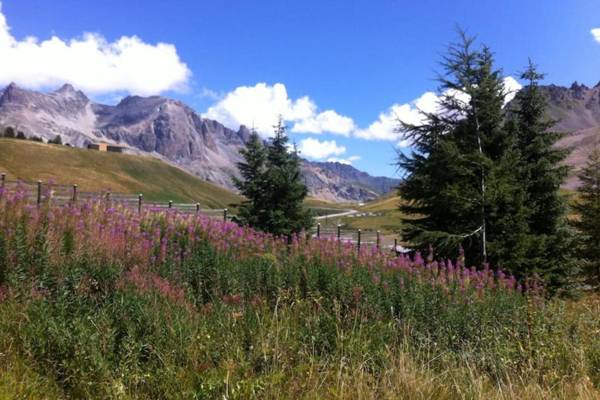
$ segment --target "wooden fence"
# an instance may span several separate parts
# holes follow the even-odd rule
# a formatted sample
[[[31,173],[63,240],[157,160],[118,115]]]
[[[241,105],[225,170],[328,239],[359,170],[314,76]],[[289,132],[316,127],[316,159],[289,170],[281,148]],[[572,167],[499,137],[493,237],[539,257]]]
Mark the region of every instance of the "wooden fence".
[[[379,249],[389,249],[398,253],[409,252],[398,244],[398,239],[394,238],[392,243],[383,244],[383,236],[379,230],[374,231],[370,230],[352,229],[346,228],[341,225],[334,226],[328,225],[322,226],[319,222],[311,229],[311,236],[318,238],[327,238],[340,241],[354,243],[359,250],[363,246],[375,246]]]
[[[155,211],[167,210],[172,209],[179,212],[188,213],[204,214],[210,216],[222,218],[225,220],[229,219],[228,209],[216,209],[202,208],[200,203],[189,203],[159,202],[145,201],[143,194],[135,194],[117,193],[109,191],[101,192],[91,192],[81,191],[77,184],[69,185],[46,183],[41,181],[33,182],[7,180],[5,172],[0,175],[0,187],[3,192],[21,190],[27,195],[27,200],[38,205],[47,202],[60,206],[87,200],[104,200],[110,203],[119,204],[123,206],[137,209],[139,213],[144,209],[149,209]]]

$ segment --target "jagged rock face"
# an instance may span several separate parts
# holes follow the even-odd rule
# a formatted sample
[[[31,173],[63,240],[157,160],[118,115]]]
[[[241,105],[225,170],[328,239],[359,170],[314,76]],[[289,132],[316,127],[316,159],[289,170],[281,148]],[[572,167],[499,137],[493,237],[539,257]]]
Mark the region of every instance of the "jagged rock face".
[[[395,189],[399,185],[399,180],[385,177],[373,177],[366,173],[358,170],[350,165],[334,162],[305,162],[302,167],[302,171],[307,185],[311,190],[312,194],[320,198],[335,201],[341,199],[354,199],[364,201],[372,200]]]
[[[201,178],[232,189],[231,176],[237,173],[236,163],[241,160],[239,151],[249,138],[251,132],[242,125],[237,131],[228,128],[216,121],[203,118],[182,102],[157,96],[146,97],[128,96],[114,106],[95,103],[68,84],[51,93],[42,93],[23,89],[11,84],[0,93],[0,126],[12,126],[29,136],[36,135],[49,140],[60,134],[64,142],[83,148],[93,142],[102,141],[121,145],[136,153],[152,155],[179,166]],[[311,194],[320,198],[336,201],[366,201],[389,191],[399,181],[386,178],[374,178],[349,166],[336,163],[315,163],[303,161],[303,171]]]
[[[590,150],[596,145],[600,145],[600,83],[592,88],[574,82],[569,88],[552,85],[541,87],[548,99],[548,116],[558,121],[554,129],[567,135],[559,142],[559,146],[572,149],[565,163],[573,168],[565,186],[569,188],[574,188],[579,184],[576,174],[577,170],[584,165]]]

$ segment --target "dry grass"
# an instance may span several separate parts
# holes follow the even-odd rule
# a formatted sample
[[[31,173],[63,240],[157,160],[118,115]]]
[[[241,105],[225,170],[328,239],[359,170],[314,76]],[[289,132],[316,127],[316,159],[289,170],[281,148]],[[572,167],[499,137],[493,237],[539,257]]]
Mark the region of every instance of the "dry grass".
[[[8,179],[20,179],[29,181],[48,180],[63,184],[78,184],[82,191],[101,191],[109,189],[114,192],[135,193],[143,193],[147,200],[185,202],[199,202],[205,207],[221,208],[240,201],[240,197],[234,193],[218,186],[201,180],[182,170],[152,157],[100,152],[55,145],[51,145],[28,141],[0,139],[0,171],[8,173]]]

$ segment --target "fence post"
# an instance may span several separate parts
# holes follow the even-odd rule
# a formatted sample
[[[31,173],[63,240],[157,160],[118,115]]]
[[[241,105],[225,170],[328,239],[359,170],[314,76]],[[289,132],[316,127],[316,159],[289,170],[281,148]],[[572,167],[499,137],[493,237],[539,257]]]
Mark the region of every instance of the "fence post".
[[[138,196],[138,213],[140,213],[141,215],[143,199],[143,194],[140,193]]]
[[[106,195],[106,199],[107,203],[110,203],[111,199],[111,192],[109,191],[107,191]]]
[[[172,200],[169,200],[168,204],[168,208],[171,209],[173,204]]]
[[[72,199],[73,203],[76,203],[77,201],[77,191],[78,185],[76,184],[74,184],[73,187]]]
[[[339,223],[337,226],[337,240],[340,241],[341,237],[341,226]]]
[[[41,203],[41,196],[42,186],[42,182],[43,181],[39,180],[37,182],[37,206],[39,207]]]
[[[6,177],[6,173],[2,173],[0,176],[1,182],[1,188],[4,189],[5,187]]]
[[[317,238],[321,238],[320,237],[321,224],[319,223],[317,223]]]
[[[198,203],[196,203],[196,214],[199,214],[200,210],[200,204]]]
[[[378,229],[376,232],[376,245],[377,249],[380,249],[380,232]]]
[[[223,216],[225,223],[227,220],[228,209],[226,207],[223,211]]]
[[[360,252],[361,242],[361,229],[358,229],[357,246],[359,252]]]

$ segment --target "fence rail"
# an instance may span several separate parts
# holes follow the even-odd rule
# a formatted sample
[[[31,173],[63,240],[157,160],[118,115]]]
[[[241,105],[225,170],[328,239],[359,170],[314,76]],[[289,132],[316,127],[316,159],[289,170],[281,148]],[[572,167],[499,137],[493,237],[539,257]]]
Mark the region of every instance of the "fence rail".
[[[200,203],[175,203],[172,201],[167,202],[145,201],[143,194],[131,194],[107,191],[101,192],[93,192],[81,191],[76,184],[71,185],[57,184],[39,181],[35,182],[7,180],[5,172],[0,175],[0,186],[2,192],[17,191],[23,191],[27,197],[28,201],[39,206],[43,203],[50,202],[55,205],[63,206],[81,201],[96,200],[104,200],[111,203],[119,204],[123,206],[137,209],[140,212],[145,209],[157,211],[173,209],[183,213],[195,214],[203,214],[228,220],[230,216],[227,208],[219,209],[202,208]]]

